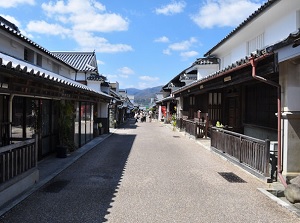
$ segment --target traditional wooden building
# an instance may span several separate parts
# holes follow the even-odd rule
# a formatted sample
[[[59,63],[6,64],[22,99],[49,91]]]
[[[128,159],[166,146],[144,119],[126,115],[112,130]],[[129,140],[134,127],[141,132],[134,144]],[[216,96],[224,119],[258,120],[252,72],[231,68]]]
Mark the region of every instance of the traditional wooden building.
[[[95,60],[94,56],[90,57],[93,61],[85,61],[82,55],[77,61],[87,68],[82,69],[76,66],[67,59],[62,58],[63,54],[52,53],[23,35],[15,25],[0,17],[0,24],[0,198],[0,206],[4,203],[33,184],[38,180],[38,161],[57,150],[57,146],[61,143],[61,136],[68,138],[68,149],[74,149],[80,147],[90,141],[94,135],[93,130],[95,109],[103,108],[107,112],[98,116],[106,120],[108,130],[108,106],[112,97],[100,90],[100,83],[98,89],[88,86],[88,77],[94,72]],[[68,104],[67,118],[62,119],[63,110]],[[78,78],[83,73],[87,75],[84,81]],[[70,126],[67,132],[61,134],[66,125]]]
[[[291,1],[271,0],[264,4],[222,40],[205,54],[203,58],[196,60],[195,64],[186,70],[197,70],[197,80],[171,92],[177,101],[177,116],[181,118],[186,115],[192,121],[202,114],[207,126],[209,127],[212,147],[224,154],[230,155],[234,161],[245,164],[250,171],[258,172],[267,177],[273,175],[269,166],[269,157],[278,159],[277,167],[278,175],[284,185],[287,178],[300,174],[299,125],[299,118],[300,104],[295,95],[299,95],[300,87],[299,79],[300,71],[299,67],[300,49],[299,45],[300,11],[300,0]],[[206,60],[216,61],[218,66],[206,68],[207,63],[200,64],[196,62]]]

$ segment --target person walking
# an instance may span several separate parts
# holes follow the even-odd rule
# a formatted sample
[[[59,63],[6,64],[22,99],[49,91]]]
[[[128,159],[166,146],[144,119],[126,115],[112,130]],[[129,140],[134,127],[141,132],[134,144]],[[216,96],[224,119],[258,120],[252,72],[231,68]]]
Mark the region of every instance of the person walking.
[[[134,116],[135,119],[135,123],[139,122],[138,121],[138,112],[136,112]]]
[[[150,109],[149,114],[149,122],[153,121],[152,120],[152,111]]]

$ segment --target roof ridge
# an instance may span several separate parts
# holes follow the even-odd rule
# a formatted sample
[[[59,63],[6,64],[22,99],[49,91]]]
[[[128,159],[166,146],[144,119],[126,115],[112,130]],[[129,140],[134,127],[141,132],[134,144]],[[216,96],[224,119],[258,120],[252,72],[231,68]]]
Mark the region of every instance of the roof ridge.
[[[63,53],[78,54],[94,54],[94,52],[92,51],[50,51],[55,54],[59,53]]]
[[[269,0],[262,5],[250,15],[240,24],[235,28],[226,36],[218,43],[206,53],[205,52],[204,57],[210,56],[212,52],[225,42],[227,40],[235,34],[252,21],[260,14],[262,13],[274,4],[282,0]]]

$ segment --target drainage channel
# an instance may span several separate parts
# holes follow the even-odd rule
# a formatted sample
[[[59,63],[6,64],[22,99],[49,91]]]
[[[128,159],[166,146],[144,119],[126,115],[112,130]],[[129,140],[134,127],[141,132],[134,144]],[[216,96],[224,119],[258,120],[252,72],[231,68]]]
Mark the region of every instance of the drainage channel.
[[[225,179],[229,182],[232,183],[245,183],[247,182],[232,172],[218,172],[218,174],[219,174]]]

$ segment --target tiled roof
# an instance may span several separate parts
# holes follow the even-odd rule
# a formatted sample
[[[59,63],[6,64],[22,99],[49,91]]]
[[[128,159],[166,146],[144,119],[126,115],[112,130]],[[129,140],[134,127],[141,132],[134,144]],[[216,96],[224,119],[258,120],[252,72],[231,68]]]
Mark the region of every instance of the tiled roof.
[[[0,29],[1,29],[7,32],[11,35],[14,36],[19,39],[25,43],[29,44],[30,45],[38,50],[43,52],[49,56],[62,63],[70,67],[71,67],[70,65],[61,60],[49,51],[44,48],[38,44],[31,40],[25,36],[21,34],[18,29],[13,27],[11,24],[6,24],[8,23],[3,20],[3,19],[1,20],[0,21]],[[74,69],[73,66],[72,68]]]
[[[211,80],[215,78],[226,74],[236,69],[240,69],[246,66],[249,66],[250,64],[250,58],[253,57],[258,58],[262,58],[268,55],[273,54],[273,52],[267,52],[267,50],[265,49],[263,50],[257,51],[246,57],[241,59],[230,65],[229,65],[223,69],[215,72],[203,78],[193,82],[178,89],[173,92],[173,94],[176,94],[186,90],[190,88],[203,83]]]
[[[276,3],[280,1],[281,0],[269,0],[258,9],[253,13],[237,27],[224,38],[216,45],[206,53],[203,55],[206,57],[210,55],[211,55],[212,52],[220,46],[226,41],[234,35],[251,22],[258,16],[262,13],[266,11],[269,8]]]
[[[294,47],[300,46],[300,27],[297,32],[291,33],[290,33],[288,37],[281,41],[268,47],[265,49],[258,51],[257,51],[246,57],[239,60],[223,69],[213,73],[205,77],[181,88],[175,91],[174,90],[174,94],[181,92],[190,88],[198,84],[205,82],[214,78],[217,76],[219,76],[229,72],[235,68],[240,68],[244,66],[249,65],[249,58],[251,57],[260,58],[258,57],[263,57],[264,55],[273,54],[275,50],[277,50],[288,45],[289,45],[293,44],[293,48]]]
[[[219,64],[219,59],[217,58],[199,58],[193,63],[193,67],[195,65],[206,65],[215,64]]]
[[[2,53],[0,53],[0,66],[7,69],[12,70],[18,71],[22,73],[24,73],[24,75],[29,75],[33,77],[37,77],[46,79],[53,82],[62,84],[75,88],[80,89],[94,93],[95,93],[102,96],[108,98],[112,98],[109,95],[99,91],[96,91],[92,89],[85,85],[79,83],[73,80],[57,74],[44,69],[33,65],[24,61],[20,60],[17,59]]]
[[[300,45],[300,27],[296,32],[292,33],[290,33],[288,37],[283,40],[278,42],[279,43],[274,44],[271,46],[267,47],[267,51],[270,52],[272,52],[276,50],[291,44],[293,44],[293,47],[296,47]]]
[[[73,67],[77,70],[80,71],[97,71],[97,63],[96,59],[95,52],[52,52],[53,54],[61,60]]]

